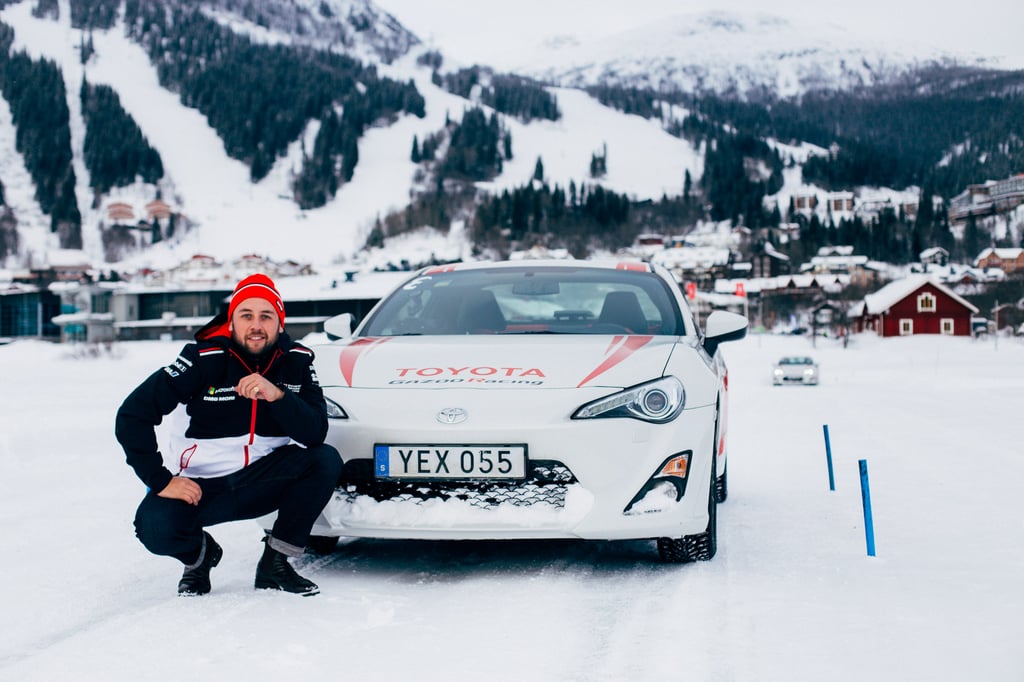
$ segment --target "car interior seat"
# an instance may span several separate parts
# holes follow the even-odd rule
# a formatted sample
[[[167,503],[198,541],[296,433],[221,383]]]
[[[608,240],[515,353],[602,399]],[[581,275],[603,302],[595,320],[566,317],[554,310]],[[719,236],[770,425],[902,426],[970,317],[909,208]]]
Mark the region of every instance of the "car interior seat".
[[[437,288],[432,291],[422,316],[423,323],[425,327],[425,333],[432,334],[452,334],[457,333],[456,326],[461,305],[465,295],[465,289],[448,287],[446,288]]]
[[[456,325],[457,333],[489,332],[493,333],[505,330],[506,326],[506,321],[492,291],[486,290],[472,290],[467,292],[460,309]]]
[[[635,293],[631,291],[616,291],[607,293],[597,320],[597,324],[610,324],[623,327],[635,334],[646,334],[648,330],[648,323]]]

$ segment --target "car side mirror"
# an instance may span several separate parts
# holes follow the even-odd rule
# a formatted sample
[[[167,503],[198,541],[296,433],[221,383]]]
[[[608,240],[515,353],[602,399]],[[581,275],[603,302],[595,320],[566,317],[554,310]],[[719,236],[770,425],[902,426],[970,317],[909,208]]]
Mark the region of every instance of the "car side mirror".
[[[748,329],[748,320],[744,316],[724,311],[714,311],[709,316],[706,323],[705,335],[703,343],[708,354],[713,357],[719,345],[724,342],[738,340],[745,337]]]
[[[352,337],[352,329],[354,317],[351,313],[343,313],[327,319],[324,323],[324,330],[330,340],[346,339]]]

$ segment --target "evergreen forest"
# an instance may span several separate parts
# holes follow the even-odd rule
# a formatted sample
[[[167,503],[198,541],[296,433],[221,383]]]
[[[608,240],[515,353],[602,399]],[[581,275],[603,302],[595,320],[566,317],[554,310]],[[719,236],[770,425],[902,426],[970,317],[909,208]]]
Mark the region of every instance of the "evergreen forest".
[[[535,119],[558,120],[561,116],[555,96],[538,83],[529,79],[513,75],[493,73],[490,69],[476,66],[443,75],[435,80],[447,90],[466,99],[476,101],[506,115],[528,122]]]
[[[107,85],[91,85],[83,80],[80,92],[83,114],[86,124],[86,133],[84,143],[84,161],[90,173],[91,186],[97,194],[106,194],[111,188],[130,185],[138,179],[146,183],[155,184],[163,177],[163,166],[158,153],[150,145],[135,122],[122,107],[117,93]]]
[[[9,106],[16,130],[15,147],[23,156],[26,167],[35,184],[35,197],[43,211],[51,216],[51,231],[58,233],[62,248],[81,248],[81,218],[76,199],[68,109],[63,75],[55,63],[47,60],[34,60],[22,51],[12,52],[13,30],[0,22],[0,89]]]
[[[306,209],[324,204],[350,176],[357,162],[356,143],[368,126],[387,121],[401,112],[424,116],[424,100],[411,81],[403,84],[378,76],[375,69],[343,54],[301,47],[257,44],[217,24],[197,8],[127,0],[125,18],[130,35],[147,50],[164,86],[179,93],[184,104],[202,111],[222,139],[227,154],[248,164],[253,181],[264,178],[274,163],[303,132],[310,120],[319,120],[320,127],[314,150],[305,150],[312,162],[307,163],[295,187],[297,203]]]

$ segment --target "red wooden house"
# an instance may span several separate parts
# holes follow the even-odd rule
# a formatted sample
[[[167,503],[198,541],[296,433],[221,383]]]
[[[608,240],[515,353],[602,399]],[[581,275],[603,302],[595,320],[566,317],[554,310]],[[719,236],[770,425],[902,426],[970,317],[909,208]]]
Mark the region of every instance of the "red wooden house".
[[[920,334],[940,334],[960,336],[971,336],[971,317],[978,313],[978,308],[959,296],[947,287],[927,275],[915,275],[889,284],[867,297],[849,312],[855,332],[874,331],[882,337],[901,336]]]

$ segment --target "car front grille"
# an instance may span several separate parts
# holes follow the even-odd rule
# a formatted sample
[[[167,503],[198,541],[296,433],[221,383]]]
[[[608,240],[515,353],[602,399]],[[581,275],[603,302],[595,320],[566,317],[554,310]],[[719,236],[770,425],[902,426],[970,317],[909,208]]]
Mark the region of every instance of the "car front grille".
[[[379,502],[390,501],[420,504],[428,500],[463,500],[478,508],[487,509],[506,504],[522,507],[544,504],[557,508],[564,508],[567,486],[578,482],[571,471],[561,462],[546,460],[529,461],[527,478],[513,481],[495,480],[419,480],[413,481],[375,478],[372,460],[359,459],[346,462],[338,490],[352,502],[359,496],[368,496]]]

